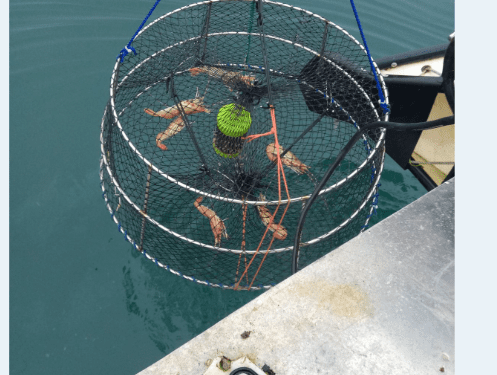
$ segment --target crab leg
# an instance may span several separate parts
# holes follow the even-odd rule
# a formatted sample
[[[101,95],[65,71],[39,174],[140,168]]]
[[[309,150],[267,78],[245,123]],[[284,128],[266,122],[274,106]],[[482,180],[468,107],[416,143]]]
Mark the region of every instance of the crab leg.
[[[287,230],[281,225],[275,223],[274,220],[271,224],[271,220],[273,216],[268,209],[264,206],[256,206],[260,217],[265,226],[269,228],[273,232],[276,239],[283,240],[287,237]],[[266,199],[264,195],[260,194],[259,199],[264,202]]]
[[[227,86],[231,88],[235,83],[242,82],[248,86],[252,86],[255,79],[255,77],[242,75],[241,73],[229,71],[214,67],[202,66],[200,67],[196,67],[189,70],[192,76],[195,76],[201,73],[207,73],[211,77],[219,79]]]
[[[201,197],[197,198],[194,205],[199,211],[202,215],[209,219],[211,228],[214,235],[215,241],[215,246],[220,245],[221,239],[222,236],[228,239],[228,235],[226,231],[226,228],[223,222],[212,209],[210,209],[200,204],[203,199],[202,195]]]
[[[184,127],[185,123],[180,115],[175,120],[171,122],[168,128],[163,132],[158,133],[157,137],[156,138],[156,143],[159,148],[164,151],[168,149],[167,148],[162,142],[167,139],[175,135],[181,131]]]
[[[281,159],[282,163],[294,171],[298,174],[302,174],[308,172],[309,167],[300,161],[292,152],[288,151]],[[277,161],[277,149],[274,143],[270,143],[266,149],[266,154],[270,160],[276,163]],[[283,152],[283,148],[279,145],[279,154],[281,155]]]
[[[185,115],[189,115],[202,112],[211,113],[203,104],[203,97],[190,100],[185,100],[180,103],[184,110]],[[179,107],[175,105],[156,112],[151,109],[147,108],[144,109],[145,112],[150,115],[164,118],[171,119],[181,114],[180,113]]]

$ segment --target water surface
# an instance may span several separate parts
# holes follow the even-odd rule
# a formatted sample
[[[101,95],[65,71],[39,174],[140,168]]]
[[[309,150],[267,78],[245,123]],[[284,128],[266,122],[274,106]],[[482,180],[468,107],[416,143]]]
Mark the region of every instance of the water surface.
[[[133,374],[148,366],[203,331],[259,294],[213,289],[180,279],[141,257],[123,238],[112,221],[102,199],[98,176],[100,147],[99,138],[101,116],[109,94],[110,75],[117,55],[134,33],[154,2],[150,0],[25,1],[10,2],[10,374]],[[446,42],[454,27],[454,1],[404,0],[357,0],[356,5],[374,58]],[[426,192],[414,177],[387,158],[382,178],[377,222],[415,200]],[[317,0],[312,2],[288,1],[293,5],[303,7],[340,25],[356,37],[360,38],[349,2]],[[151,19],[190,3],[189,1],[161,1]]]

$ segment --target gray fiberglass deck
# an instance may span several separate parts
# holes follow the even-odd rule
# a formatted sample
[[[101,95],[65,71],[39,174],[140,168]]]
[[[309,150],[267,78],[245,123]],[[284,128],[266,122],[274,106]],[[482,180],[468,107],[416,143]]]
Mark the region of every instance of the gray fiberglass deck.
[[[455,180],[452,179],[377,225],[263,294],[139,374],[144,375],[168,374],[197,375],[206,372],[206,362],[221,354],[233,360],[245,355],[260,367],[266,364],[277,374],[427,374],[454,373],[454,194]],[[242,339],[240,335],[245,331],[251,331],[250,337]]]

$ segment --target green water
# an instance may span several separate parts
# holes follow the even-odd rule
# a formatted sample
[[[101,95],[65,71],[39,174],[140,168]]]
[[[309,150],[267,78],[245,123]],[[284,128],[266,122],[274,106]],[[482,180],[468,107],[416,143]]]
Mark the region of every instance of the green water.
[[[213,289],[180,279],[139,256],[118,232],[103,202],[99,183],[100,121],[109,93],[110,74],[117,54],[129,40],[153,4],[154,0],[88,1],[21,1],[10,2],[10,374],[133,374],[148,366],[203,331],[259,294]],[[427,0],[357,0],[356,3],[372,54],[375,58],[445,42],[454,28],[454,5],[452,0],[431,1]],[[426,191],[408,172],[404,171],[387,158],[382,178],[377,222],[423,195]],[[348,0],[332,1],[317,0],[312,2],[288,1],[338,23],[358,39],[359,35]],[[157,8],[152,18],[188,4],[188,1],[163,1]]]

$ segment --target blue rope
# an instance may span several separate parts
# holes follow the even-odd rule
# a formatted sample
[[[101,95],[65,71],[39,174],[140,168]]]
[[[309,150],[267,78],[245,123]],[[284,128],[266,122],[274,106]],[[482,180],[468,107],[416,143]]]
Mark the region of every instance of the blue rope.
[[[353,10],[359,29],[369,60],[371,68],[375,78],[376,84],[378,90],[378,94],[380,98],[380,105],[382,109],[384,114],[390,113],[390,109],[388,105],[385,100],[381,86],[379,82],[370,52],[368,47],[366,41],[356,8],[353,0],[350,0]]]
[[[377,210],[378,206],[379,192],[379,188],[381,185],[379,182],[376,186],[376,191],[377,191],[373,196],[373,200],[371,204],[372,209],[373,207],[373,211],[371,214],[367,215],[368,220],[369,219],[374,215],[378,215]],[[362,226],[361,229],[364,229],[369,227],[369,223]]]
[[[374,181],[374,177],[376,173],[376,169],[375,169],[374,165],[371,166],[372,172],[370,183],[371,185]]]
[[[131,46],[131,44],[146,22],[153,12],[160,1],[161,0],[156,0],[155,4],[154,5],[149,12],[127,45],[122,49],[120,53],[117,57],[117,59],[120,59],[120,63],[123,63],[124,57],[128,55],[129,52],[133,52],[135,56],[137,53],[135,49]]]

